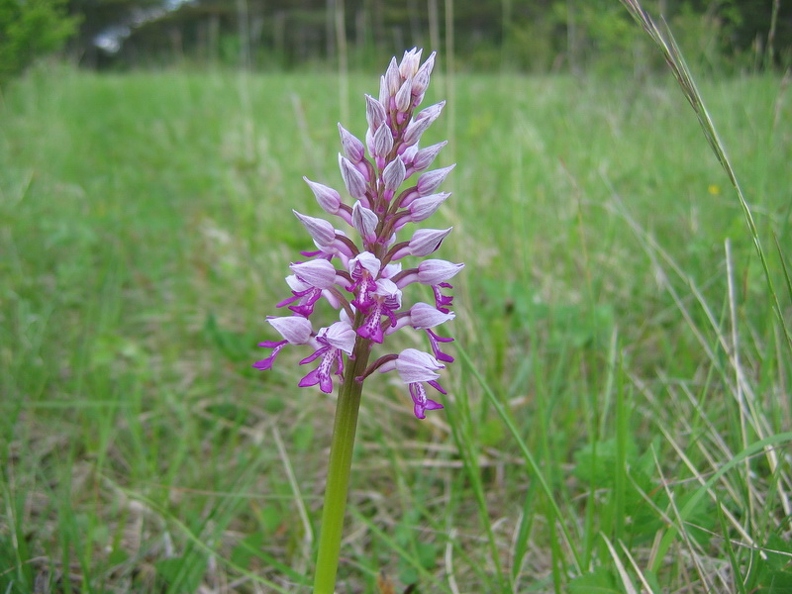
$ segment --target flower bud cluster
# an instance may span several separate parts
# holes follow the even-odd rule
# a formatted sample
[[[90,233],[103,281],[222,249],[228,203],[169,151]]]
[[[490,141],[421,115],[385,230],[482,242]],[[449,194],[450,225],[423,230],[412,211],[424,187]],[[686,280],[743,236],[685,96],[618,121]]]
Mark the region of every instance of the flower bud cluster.
[[[360,238],[358,244],[327,220],[294,212],[313,240],[317,250],[302,253],[310,259],[290,264],[291,274],[285,279],[293,294],[276,306],[289,308],[293,315],[267,318],[269,323],[280,335],[282,340],[261,342],[259,346],[273,349],[269,357],[253,364],[257,369],[270,369],[279,352],[287,345],[306,345],[314,351],[299,362],[303,365],[320,362],[298,382],[301,387],[318,385],[325,394],[333,391],[333,374],[344,380],[354,367],[350,363],[364,356],[366,362],[372,348],[400,329],[408,327],[425,333],[431,353],[411,348],[381,356],[353,378],[360,383],[373,372],[395,371],[408,387],[416,417],[423,419],[427,410],[441,409],[442,405],[427,396],[426,385],[445,395],[438,372],[454,359],[440,348],[454,339],[437,334],[436,328],[454,318],[449,281],[464,265],[437,259],[425,259],[413,268],[402,269],[401,259],[408,256],[423,258],[435,252],[452,230],[417,229],[408,240],[398,241],[397,234],[410,224],[427,220],[451,194],[437,191],[454,166],[427,171],[446,142],[420,148],[420,137],[442,112],[444,101],[417,112],[426,92],[435,61],[434,51],[421,65],[421,49],[407,51],[399,64],[394,57],[380,82],[379,98],[365,95],[368,127],[363,142],[339,124],[342,152],[339,156],[339,170],[352,204],[346,204],[337,190],[305,178],[321,209],[352,227]],[[435,304],[417,302],[408,307],[403,304],[402,291],[413,282],[431,287]],[[339,311],[339,321],[315,331],[310,318],[321,299]]]

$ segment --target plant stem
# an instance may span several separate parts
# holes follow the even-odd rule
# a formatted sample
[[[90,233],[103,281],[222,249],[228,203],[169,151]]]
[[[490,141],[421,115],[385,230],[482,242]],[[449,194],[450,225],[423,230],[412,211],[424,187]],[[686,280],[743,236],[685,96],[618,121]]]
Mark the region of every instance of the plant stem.
[[[339,390],[330,454],[315,578],[314,583],[314,594],[333,594],[338,566],[354,444],[358,414],[362,390],[362,383],[355,380],[366,368],[370,351],[370,340],[358,337],[351,357],[345,370],[344,381]]]

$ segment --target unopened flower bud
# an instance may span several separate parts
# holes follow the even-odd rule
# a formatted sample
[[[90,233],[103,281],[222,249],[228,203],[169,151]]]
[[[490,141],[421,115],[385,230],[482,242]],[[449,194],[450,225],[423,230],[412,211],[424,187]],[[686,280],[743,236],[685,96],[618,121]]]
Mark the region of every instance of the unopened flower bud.
[[[404,143],[409,146],[419,141],[420,137],[439,116],[445,104],[445,100],[441,102],[429,107],[417,114],[408,125],[404,135]]]
[[[381,167],[384,163],[385,159],[393,148],[393,136],[391,131],[388,126],[382,125],[376,131],[373,136],[373,155],[378,161],[378,166]]]
[[[422,302],[418,302],[410,309],[410,325],[415,329],[419,330],[432,328],[449,321],[455,319],[455,314],[442,312],[430,305]]]
[[[410,255],[418,257],[424,257],[436,251],[440,246],[443,240],[449,235],[453,227],[444,230],[424,229],[417,230],[409,242],[409,249]]]
[[[334,189],[319,183],[311,181],[307,177],[303,177],[304,181],[309,185],[315,196],[318,203],[324,210],[330,214],[337,214],[342,203],[341,200],[340,194]]]
[[[412,165],[414,170],[419,172],[425,170],[430,166],[441,149],[446,146],[447,141],[444,141],[419,150],[418,150],[414,157]]]
[[[401,159],[397,157],[386,166],[382,174],[382,178],[386,191],[395,192],[405,179],[406,169]]]
[[[418,70],[413,78],[412,93],[415,96],[422,96],[428,87],[431,75],[435,62],[436,52],[432,52],[432,53]]]
[[[339,133],[341,137],[342,146],[345,156],[354,164],[361,162],[365,156],[365,149],[363,143],[357,138],[349,132],[339,123],[338,126]]]
[[[422,49],[414,48],[405,52],[399,66],[399,72],[402,79],[407,79],[413,77],[419,69],[420,62],[422,54]]]
[[[454,168],[455,164],[450,165],[450,166],[440,169],[430,171],[423,174],[418,178],[417,191],[422,195],[426,195],[432,192],[444,181],[447,176]]]
[[[433,286],[439,284],[448,280],[457,274],[464,266],[464,264],[455,264],[444,260],[436,259],[427,259],[420,263],[418,267],[418,279],[421,284]]]
[[[369,209],[362,206],[361,202],[357,201],[354,205],[352,211],[352,222],[354,227],[367,242],[373,242],[376,238],[375,230],[379,220],[376,214]]]
[[[385,78],[387,85],[387,96],[390,97],[394,96],[401,84],[401,77],[398,65],[394,57],[392,58],[386,71]],[[383,104],[385,104],[386,100],[383,100]]]
[[[409,209],[411,216],[411,222],[419,222],[429,218],[451,194],[444,192],[421,197],[415,200],[410,204]]]
[[[306,228],[314,241],[321,246],[329,246],[335,239],[335,230],[332,224],[325,220],[304,215],[293,209],[295,215]]]
[[[373,133],[386,122],[386,111],[383,104],[369,95],[366,95],[366,116],[369,130]]]
[[[367,201],[366,196],[367,183],[363,175],[352,164],[348,159],[339,154],[339,165],[342,177],[348,192],[353,198]]]
[[[401,86],[395,97],[396,108],[400,112],[404,113],[410,108],[412,99],[412,79],[408,78]]]

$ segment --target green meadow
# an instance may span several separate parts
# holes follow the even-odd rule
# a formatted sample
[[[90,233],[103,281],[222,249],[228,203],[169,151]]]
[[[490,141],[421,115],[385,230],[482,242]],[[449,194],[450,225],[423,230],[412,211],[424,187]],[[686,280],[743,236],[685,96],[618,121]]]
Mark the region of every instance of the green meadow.
[[[792,354],[788,337],[792,322],[792,97],[787,80],[767,74],[700,81],[701,92],[745,194],[755,231],[685,98],[668,74],[645,78],[437,74],[424,105],[448,98],[447,107],[421,144],[450,140],[434,166],[458,163],[444,187],[454,193],[430,223],[433,228],[455,227],[436,257],[467,264],[455,279],[454,362],[443,374],[445,409],[416,420],[405,386],[384,375],[367,379],[360,419],[337,592],[505,593],[510,592],[792,592]],[[0,107],[0,592],[310,592],[335,397],[295,386],[306,370],[296,364],[308,352],[284,351],[270,372],[250,368],[268,353],[256,343],[278,338],[265,319],[289,293],[283,277],[312,241],[291,211],[323,215],[302,176],[339,188],[337,121],[361,138],[366,128],[363,93],[378,93],[377,75],[351,75],[347,103],[338,76],[329,73],[267,74],[179,70],[98,75],[50,65],[33,70],[4,90]],[[405,334],[401,347],[423,345]]]

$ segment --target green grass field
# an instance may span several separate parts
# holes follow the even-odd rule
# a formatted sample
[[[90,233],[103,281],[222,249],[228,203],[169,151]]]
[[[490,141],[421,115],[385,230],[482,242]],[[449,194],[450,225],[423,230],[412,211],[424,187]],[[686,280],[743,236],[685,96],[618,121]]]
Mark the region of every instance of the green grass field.
[[[422,143],[451,139],[436,165],[458,164],[446,185],[455,192],[430,225],[456,227],[437,256],[468,265],[456,280],[455,362],[445,374],[446,409],[418,422],[402,386],[381,376],[368,379],[362,406],[338,593],[389,591],[383,581],[421,593],[590,592],[792,592],[792,397],[792,357],[784,334],[792,325],[792,288],[783,267],[792,268],[792,94],[780,77],[747,77],[702,84],[702,92],[742,185],[768,262],[769,284],[737,196],[702,134],[693,112],[669,76],[646,80],[462,75],[451,81],[435,76],[427,102],[449,97],[450,105]],[[286,351],[269,373],[250,368],[263,352],[255,343],[276,338],[265,318],[287,294],[287,265],[312,244],[291,210],[322,214],[302,176],[342,188],[336,164],[339,88],[333,74],[253,75],[175,71],[98,76],[65,68],[40,68],[4,91],[0,114],[0,592],[310,592],[334,400],[316,391],[297,389],[299,353]],[[365,129],[363,92],[377,93],[376,76],[351,77],[348,129],[360,137]],[[774,314],[772,287],[785,323]]]

